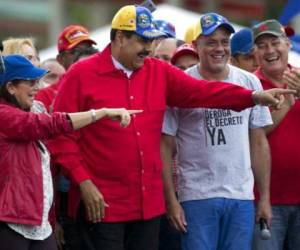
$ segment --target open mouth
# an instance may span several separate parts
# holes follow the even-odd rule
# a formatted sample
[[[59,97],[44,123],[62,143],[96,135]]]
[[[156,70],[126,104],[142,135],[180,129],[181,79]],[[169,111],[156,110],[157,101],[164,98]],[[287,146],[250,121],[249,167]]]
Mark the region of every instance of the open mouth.
[[[149,55],[147,54],[138,54],[138,58],[142,60],[143,60]]]
[[[219,62],[217,61],[222,62],[223,62],[225,57],[225,55],[211,55],[211,57],[212,57],[214,61]]]
[[[138,55],[138,58],[142,60],[145,59],[146,56],[144,55]]]
[[[265,57],[265,61],[267,61],[269,63],[273,63],[278,61],[279,60],[279,56],[271,56],[266,58]]]

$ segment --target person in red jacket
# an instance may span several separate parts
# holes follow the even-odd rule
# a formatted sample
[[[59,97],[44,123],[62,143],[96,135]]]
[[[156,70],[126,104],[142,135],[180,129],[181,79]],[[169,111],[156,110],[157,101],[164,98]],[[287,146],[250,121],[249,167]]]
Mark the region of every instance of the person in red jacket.
[[[104,117],[120,120],[122,127],[127,126],[130,121],[130,114],[140,111],[128,111],[124,109],[100,109],[77,113],[53,113],[52,115],[29,112],[33,102],[33,97],[37,90],[38,79],[42,77],[47,71],[34,65],[25,57],[17,55],[4,56],[4,73],[0,75],[0,122],[1,126],[0,133],[0,218],[0,244],[2,250],[56,250],[56,245],[48,218],[50,208],[52,204],[53,193],[52,180],[49,164],[49,152],[41,141],[62,134],[66,134],[95,122]]]
[[[108,120],[94,125],[70,136],[61,136],[49,144],[55,161],[63,167],[71,181],[69,196],[69,215],[75,218],[81,199],[85,207],[87,218],[91,222],[88,232],[94,249],[109,250],[137,249],[150,250],[157,249],[160,216],[165,212],[162,178],[162,164],[160,156],[160,139],[163,117],[166,105],[187,108],[200,107],[223,108],[239,110],[255,105],[253,101],[262,104],[278,104],[281,93],[295,93],[295,91],[274,89],[264,92],[253,92],[229,83],[213,82],[206,84],[207,81],[194,79],[175,67],[157,59],[148,57],[153,40],[161,36],[160,32],[154,28],[152,14],[145,7],[129,5],[120,9],[113,18],[111,28],[111,43],[101,52],[73,65],[62,80],[61,87],[54,104],[55,111],[75,112],[92,108],[120,106],[142,109],[143,113],[134,117],[130,126],[123,131]]]

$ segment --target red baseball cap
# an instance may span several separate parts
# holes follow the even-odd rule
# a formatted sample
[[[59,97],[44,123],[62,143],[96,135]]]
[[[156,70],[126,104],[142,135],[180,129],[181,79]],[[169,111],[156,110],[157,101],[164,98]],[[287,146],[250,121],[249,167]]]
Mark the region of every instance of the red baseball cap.
[[[80,42],[87,41],[91,42],[93,44],[97,44],[95,41],[90,38],[88,30],[82,26],[78,25],[71,25],[69,26],[68,26],[60,33],[57,46],[58,47],[58,51],[60,52],[71,49],[80,43]]]
[[[195,49],[192,44],[186,43],[177,48],[174,53],[171,59],[171,63],[174,65],[179,57],[183,55],[192,55],[196,57],[197,58],[199,58],[197,51]]]

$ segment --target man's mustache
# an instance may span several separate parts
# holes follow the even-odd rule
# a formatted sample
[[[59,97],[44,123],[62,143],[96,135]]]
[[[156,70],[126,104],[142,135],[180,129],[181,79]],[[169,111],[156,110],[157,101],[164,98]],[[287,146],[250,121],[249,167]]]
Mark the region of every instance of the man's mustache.
[[[150,53],[150,51],[143,51],[139,53],[138,52],[138,56],[145,56],[145,57],[149,55]]]

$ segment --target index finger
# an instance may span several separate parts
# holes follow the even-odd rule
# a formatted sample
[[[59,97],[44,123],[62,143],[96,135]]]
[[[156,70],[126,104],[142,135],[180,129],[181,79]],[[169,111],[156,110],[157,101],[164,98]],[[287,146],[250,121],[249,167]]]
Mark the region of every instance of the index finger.
[[[290,89],[277,89],[276,94],[295,94],[298,92],[296,90]]]
[[[128,111],[130,115],[140,113],[144,111],[142,110],[128,110]]]

